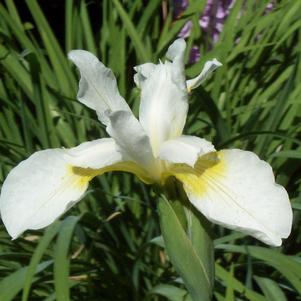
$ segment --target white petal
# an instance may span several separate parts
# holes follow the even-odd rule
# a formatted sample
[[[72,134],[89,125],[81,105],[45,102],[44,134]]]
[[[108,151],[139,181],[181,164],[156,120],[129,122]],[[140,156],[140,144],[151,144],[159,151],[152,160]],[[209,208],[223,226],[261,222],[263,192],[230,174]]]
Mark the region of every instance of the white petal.
[[[185,78],[184,65],[184,55],[186,47],[186,43],[184,39],[180,38],[180,39],[175,40],[173,44],[170,45],[166,54],[166,57],[174,63],[171,66],[173,72],[172,73],[172,78],[184,91],[186,88]]]
[[[172,163],[184,163],[193,167],[199,157],[207,153],[215,151],[215,149],[211,142],[194,136],[189,136],[183,135],[175,139],[164,142],[160,149],[159,157],[160,159],[168,161]]]
[[[108,111],[112,111],[123,110],[130,111],[129,107],[123,98],[119,94],[115,77],[111,70],[107,68],[90,52],[82,50],[74,50],[68,53],[69,59],[77,66],[81,74],[81,78],[79,83],[78,100],[86,105],[90,108],[96,110],[98,117],[102,123],[107,124],[108,121],[105,112]]]
[[[149,173],[149,170],[139,165],[136,160],[131,157],[111,138],[103,138],[96,140],[83,143],[76,147],[69,149],[65,149],[64,159],[71,165],[74,166],[74,170],[78,170],[82,173],[91,173],[94,175],[100,175],[106,172],[113,171],[123,171],[133,173],[145,183],[150,184],[154,182]]]
[[[0,200],[0,209],[2,219],[8,231],[12,238],[16,238],[26,230],[43,228],[51,223],[61,215],[82,197],[88,185],[88,179],[82,179],[82,177],[74,174],[67,163],[64,159],[64,155],[65,151],[61,149],[51,149],[37,152],[11,170],[4,183],[3,183]]]
[[[42,228],[50,224],[72,206],[79,201],[87,189],[89,181],[95,176],[111,170],[107,167],[121,162],[122,157],[113,140],[114,139],[101,139],[90,142],[86,142],[72,149],[53,149],[38,151],[12,169],[3,184],[0,199],[0,210],[2,219],[10,235],[15,238],[28,229],[37,229]],[[125,168],[130,171],[137,170],[128,164]],[[114,166],[113,170],[122,168]]]
[[[148,136],[146,134],[138,120],[134,116],[132,113],[124,111],[117,111],[107,116],[110,120],[107,130],[108,134],[113,138],[114,138],[119,147],[121,148],[124,155],[125,160],[133,161],[141,165],[146,169],[151,168],[153,164],[154,159]]]
[[[185,40],[177,40],[170,47],[168,51],[168,57],[174,59],[172,63],[168,61],[163,64],[161,63],[155,66],[152,71],[143,83],[141,93],[141,101],[139,115],[140,121],[144,129],[150,138],[152,148],[155,155],[158,155],[160,146],[164,141],[175,138],[181,135],[186,121],[188,106],[186,85],[184,75],[184,66],[183,59],[185,47]]]
[[[112,138],[104,138],[88,142],[85,142],[76,147],[66,150],[65,160],[74,166],[85,168],[98,169],[123,161],[123,158],[120,150]]]
[[[187,89],[189,92],[193,89],[197,88],[198,87],[209,77],[211,73],[217,69],[218,67],[222,66],[222,64],[214,58],[212,61],[207,61],[204,66],[203,69],[200,74],[196,77],[187,81],[186,83],[187,87]]]
[[[179,59],[180,62],[178,62],[183,64],[183,62],[184,52],[186,48],[186,44],[184,39],[180,38],[179,38],[172,43],[168,49],[166,56],[169,60],[172,60]]]
[[[154,70],[156,66],[155,64],[151,63],[147,63],[137,66],[135,66],[134,69],[137,73],[134,76],[134,81],[137,86],[137,87],[142,88],[142,86],[145,81],[151,74]]]
[[[196,169],[197,173],[190,173],[181,172],[175,176],[183,182],[184,187],[189,199],[194,205],[198,209],[211,221],[225,226],[231,229],[236,229],[253,236],[269,245],[278,246],[282,243],[282,238],[287,238],[291,230],[292,222],[292,211],[287,192],[283,187],[275,183],[274,175],[269,164],[259,159],[254,153],[240,150],[224,150],[217,153],[220,160],[216,165],[211,161],[206,160],[206,155],[197,162]]]

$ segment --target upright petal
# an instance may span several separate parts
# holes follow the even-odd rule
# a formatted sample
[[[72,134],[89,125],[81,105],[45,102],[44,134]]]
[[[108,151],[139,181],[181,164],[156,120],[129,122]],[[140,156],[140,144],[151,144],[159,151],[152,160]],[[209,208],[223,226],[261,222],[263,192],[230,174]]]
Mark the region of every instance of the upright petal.
[[[124,99],[120,96],[117,85],[116,80],[112,71],[104,66],[92,53],[82,50],[74,50],[69,53],[68,57],[79,69],[81,76],[79,84],[79,89],[77,97],[79,101],[86,105],[90,108],[96,110],[98,117],[102,123],[107,124],[108,120],[105,111],[115,111],[120,110],[131,111]]]
[[[174,42],[168,49],[166,56],[168,59],[172,61],[172,66],[171,64],[172,72],[172,77],[173,81],[177,83],[181,89],[185,90],[186,88],[185,81],[184,60],[184,55],[186,47],[186,44],[184,39],[178,39],[174,41]]]
[[[144,77],[141,93],[141,101],[139,114],[139,118],[142,125],[149,137],[154,154],[158,155],[160,146],[164,141],[175,138],[181,135],[185,124],[188,107],[187,94],[184,73],[184,64],[183,60],[185,48],[185,44],[184,40],[180,39],[174,42],[168,49],[167,56],[173,62],[166,61],[164,64],[160,63],[152,67],[152,71],[147,73]],[[147,70],[143,67],[142,71]]]
[[[111,170],[107,167],[114,166],[112,170],[116,170],[116,166],[121,160],[121,155],[112,139],[100,140],[85,143],[75,148],[69,150],[63,149],[50,149],[36,152],[27,159],[23,161],[11,170],[3,184],[0,199],[0,209],[1,217],[10,235],[15,238],[28,229],[37,229],[45,227],[51,223],[82,198],[88,186],[89,181],[95,176]],[[73,164],[77,164],[76,168]]]
[[[149,78],[149,77],[155,69],[156,67],[156,65],[152,63],[147,63],[137,66],[135,66],[134,69],[137,73],[134,76],[134,81],[137,86],[137,87],[142,88],[143,85],[147,78]]]
[[[291,231],[292,219],[292,211],[286,190],[281,186],[276,184],[272,170],[269,164],[259,159],[254,153],[235,149],[233,150],[224,150],[217,153],[219,159],[218,163],[208,159],[208,154],[200,158],[193,172],[183,169],[174,175],[181,181],[190,201],[199,210],[211,221],[225,226],[231,229],[236,229],[251,235],[268,244],[275,246],[281,245],[282,239],[287,237]]]
[[[198,158],[203,155],[215,151],[215,149],[212,143],[204,139],[198,138],[200,137],[183,135],[173,140],[169,140],[163,143],[160,149],[159,158],[163,160],[168,161],[172,163],[186,164],[192,167],[196,164]]]
[[[114,138],[119,147],[121,148],[125,158],[124,160],[133,161],[140,165],[150,173],[154,172],[154,159],[151,148],[149,138],[146,134],[144,130],[139,122],[132,113],[124,111],[117,111],[109,115],[110,122],[108,128],[107,126],[107,131],[110,136]]]
[[[200,74],[196,77],[187,81],[186,83],[187,87],[187,89],[189,92],[193,89],[197,88],[198,87],[209,77],[211,73],[217,69],[218,67],[222,66],[222,64],[214,58],[213,60],[209,61],[206,62],[203,69]]]

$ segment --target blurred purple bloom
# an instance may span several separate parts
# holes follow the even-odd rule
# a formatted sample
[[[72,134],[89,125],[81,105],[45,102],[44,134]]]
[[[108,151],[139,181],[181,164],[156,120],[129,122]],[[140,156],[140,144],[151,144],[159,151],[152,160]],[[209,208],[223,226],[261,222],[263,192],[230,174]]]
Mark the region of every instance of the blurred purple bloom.
[[[189,37],[191,30],[193,26],[192,21],[188,21],[183,27],[179,33],[178,36],[182,38],[186,38]]]
[[[181,14],[187,7],[189,2],[187,1],[189,0],[173,0],[173,15],[174,19],[178,18]]]
[[[204,10],[203,14],[200,19],[200,26],[211,38],[214,44],[218,39],[223,28],[225,22],[235,1],[236,0],[208,0]]]
[[[203,14],[200,18],[199,24],[202,29],[206,32],[210,33],[213,40],[215,43],[217,38],[223,27],[223,25],[235,1],[236,0],[208,0],[204,10]],[[174,18],[180,17],[181,13],[187,8],[188,4],[188,0],[173,0],[174,10]],[[185,38],[189,36],[192,26],[191,21],[188,21],[184,26],[180,32],[179,36]]]
[[[200,57],[200,50],[198,46],[193,46],[190,53],[189,62],[187,63],[192,64],[196,62],[199,61]]]
[[[269,3],[268,4],[266,7],[266,8],[265,12],[268,13],[272,11],[274,9],[275,5],[274,1],[272,1]]]
[[[207,0],[207,2],[202,15],[201,15],[199,20],[199,24],[209,43],[211,45],[217,42],[223,29],[226,20],[236,0]],[[188,6],[190,0],[172,0],[173,8],[173,13],[174,19],[178,19]],[[183,27],[179,33],[179,37],[186,38],[190,35],[193,25],[191,21],[188,21]],[[199,60],[200,56],[200,52],[198,46],[193,46],[190,56],[189,63],[193,63]],[[266,7],[265,13],[268,13],[275,8],[275,0],[271,0]]]
[[[215,43],[218,39],[221,32],[223,28],[224,23],[235,0],[208,0],[204,10],[203,14],[200,18],[199,22],[200,26],[207,35],[211,41],[211,42]],[[180,18],[181,14],[187,7],[189,3],[188,0],[173,0],[173,15],[175,19]],[[191,21],[188,21],[183,27],[179,33],[179,37],[186,38],[190,35],[193,26]],[[191,51],[189,62],[193,63],[199,60],[200,56],[199,49],[197,46],[194,46]]]

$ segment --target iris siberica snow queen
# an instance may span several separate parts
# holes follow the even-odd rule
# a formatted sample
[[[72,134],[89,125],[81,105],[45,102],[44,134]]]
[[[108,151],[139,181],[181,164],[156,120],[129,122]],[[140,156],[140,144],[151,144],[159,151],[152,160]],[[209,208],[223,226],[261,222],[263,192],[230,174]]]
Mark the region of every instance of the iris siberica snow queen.
[[[186,45],[184,39],[178,39],[168,49],[165,62],[157,64],[148,63],[135,67],[136,72],[134,81],[141,90],[141,101],[138,121],[125,101],[119,94],[115,78],[111,70],[107,68],[91,53],[81,50],[70,51],[69,57],[79,69],[81,75],[78,94],[79,101],[96,111],[98,118],[105,126],[110,137],[83,143],[71,149],[50,149],[37,152],[11,170],[3,184],[0,201],[1,217],[10,235],[15,238],[28,229],[39,229],[48,225],[81,199],[85,192],[91,179],[110,171],[124,171],[133,173],[146,183],[150,184],[155,183],[163,184],[171,175],[181,182],[190,202],[211,221],[249,234],[270,245],[279,246],[290,233],[292,221],[292,211],[286,190],[275,182],[273,173],[269,164],[261,160],[252,152],[235,149],[216,151],[213,145],[204,139],[182,134],[188,109],[188,95],[191,90],[199,86],[208,75],[221,64],[215,59],[206,63],[202,72],[196,78],[186,81],[184,74],[184,53]]]

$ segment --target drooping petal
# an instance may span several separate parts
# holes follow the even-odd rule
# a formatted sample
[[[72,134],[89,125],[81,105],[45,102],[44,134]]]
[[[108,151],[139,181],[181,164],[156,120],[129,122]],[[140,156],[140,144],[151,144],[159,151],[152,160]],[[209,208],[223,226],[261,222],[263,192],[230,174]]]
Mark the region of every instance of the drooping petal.
[[[96,110],[98,117],[102,123],[107,124],[108,120],[105,111],[115,111],[120,110],[131,111],[125,100],[120,96],[115,77],[112,71],[104,66],[92,53],[82,50],[74,50],[68,53],[69,59],[78,67],[81,77],[79,84],[79,90],[77,96],[78,100],[92,109]]]
[[[126,170],[132,172],[133,168],[130,163],[122,162],[122,157],[112,138],[84,143],[72,149],[50,149],[36,152],[27,159],[23,161],[11,170],[3,184],[0,199],[0,209],[1,217],[10,235],[15,238],[28,229],[37,229],[45,227],[51,223],[82,198],[88,186],[89,181],[94,177],[107,171],[116,170]]]
[[[160,149],[159,157],[160,159],[168,161],[172,163],[183,163],[189,165],[193,168],[198,158],[203,155],[215,151],[215,149],[212,143],[204,139],[198,138],[200,137],[183,135],[175,139],[166,141],[162,145]]]
[[[26,160],[22,162],[18,165],[10,172],[5,181],[2,188],[0,202],[1,217],[8,231],[12,238],[16,238],[26,230],[43,228],[51,223],[81,198],[86,190],[89,181],[89,177],[81,177],[72,172],[72,168],[64,159],[64,155],[65,151],[60,149],[53,149],[36,152]]]
[[[147,169],[146,169],[134,159],[127,154],[124,149],[117,144],[113,138],[103,138],[93,141],[85,142],[76,147],[69,149],[65,149],[64,158],[69,165],[73,166],[73,170],[83,173],[89,171],[95,173],[95,175],[100,175],[107,172],[114,171],[123,171],[135,174],[139,178],[144,182],[148,184],[153,183],[153,179],[151,178]]]
[[[110,121],[108,126],[107,131],[110,136],[114,138],[119,147],[121,148],[125,158],[124,160],[133,161],[140,165],[151,173],[154,167],[154,159],[151,148],[149,138],[146,134],[144,130],[139,122],[132,113],[124,111],[117,111],[109,115],[109,119]]]
[[[109,166],[118,162],[124,161],[122,153],[115,142],[113,138],[104,138],[91,141],[85,142],[77,146],[67,150],[65,150],[65,160],[74,166],[84,168],[99,169],[104,167]]]
[[[206,62],[200,74],[196,77],[187,81],[186,83],[187,87],[187,89],[189,92],[194,89],[198,87],[209,77],[211,73],[217,69],[219,67],[223,65],[219,62],[219,61],[214,58],[213,60],[209,61]]]
[[[235,149],[233,150],[224,150],[217,153],[219,160],[217,163],[210,159],[210,154],[200,158],[193,173],[183,169],[174,175],[181,181],[190,201],[199,210],[211,221],[222,225],[231,229],[239,230],[253,236],[269,245],[278,246],[282,243],[282,238],[286,238],[290,234],[292,223],[292,211],[286,190],[281,186],[275,183],[274,175],[269,164],[259,159],[254,153]]]
[[[175,138],[181,135],[185,124],[188,107],[186,85],[184,75],[184,65],[183,60],[185,47],[185,43],[183,39],[178,39],[169,48],[166,56],[174,61],[172,63],[167,60],[164,64],[160,63],[152,68],[152,72],[144,79],[141,92],[141,101],[139,115],[139,119],[144,129],[150,138],[152,148],[155,155],[158,155],[160,146],[164,141]]]

